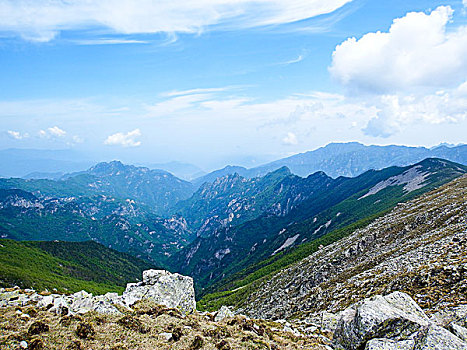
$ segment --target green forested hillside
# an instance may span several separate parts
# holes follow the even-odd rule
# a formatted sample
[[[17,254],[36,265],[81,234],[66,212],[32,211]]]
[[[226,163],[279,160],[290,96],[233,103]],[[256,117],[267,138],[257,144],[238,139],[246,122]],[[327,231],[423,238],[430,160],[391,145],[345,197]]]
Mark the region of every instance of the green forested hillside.
[[[18,241],[3,239],[0,242],[0,285],[6,287],[18,285],[24,288],[33,288],[37,290],[50,289],[56,289],[61,292],[75,292],[81,290],[100,294],[108,292],[121,292],[127,283],[140,279],[144,270],[157,267],[144,261],[127,254],[107,248],[93,241],[80,242]]]

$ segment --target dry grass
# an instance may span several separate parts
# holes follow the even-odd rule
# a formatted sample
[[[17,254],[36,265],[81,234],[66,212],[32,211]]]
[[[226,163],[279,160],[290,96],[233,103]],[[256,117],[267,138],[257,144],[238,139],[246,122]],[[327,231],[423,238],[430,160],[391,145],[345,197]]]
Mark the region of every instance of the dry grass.
[[[319,338],[297,337],[290,333],[276,330],[284,327],[277,323],[260,320],[252,320],[239,316],[219,322],[213,322],[210,316],[197,313],[185,316],[166,308],[149,304],[139,306],[135,312],[129,312],[122,316],[103,315],[91,312],[83,315],[61,317],[43,309],[37,309],[33,306],[0,308],[0,349],[20,349],[20,341],[26,341],[31,349],[66,349],[70,350],[91,349],[121,350],[140,349],[182,349],[186,350],[205,349],[221,350],[238,349],[325,349],[323,340]],[[163,333],[173,333],[173,339],[167,340]]]

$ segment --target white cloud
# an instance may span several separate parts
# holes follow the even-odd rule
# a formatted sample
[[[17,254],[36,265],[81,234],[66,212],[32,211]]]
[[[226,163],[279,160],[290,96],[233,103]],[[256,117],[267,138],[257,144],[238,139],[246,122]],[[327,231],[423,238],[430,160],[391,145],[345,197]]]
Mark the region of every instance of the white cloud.
[[[47,129],[50,134],[57,137],[65,137],[66,135],[66,131],[63,131],[65,130],[59,128],[58,126],[54,126]]]
[[[215,26],[229,29],[248,28],[289,23],[333,12],[352,0],[287,0],[202,0],[198,1],[166,0],[157,1],[149,0],[99,0],[95,1],[81,0],[58,1],[52,0],[30,1],[26,0],[0,0],[0,31],[19,33],[24,39],[43,42],[51,40],[62,31],[95,27],[107,28],[108,32],[126,34],[151,33],[198,33],[209,27]]]
[[[108,136],[106,140],[105,139],[104,144],[109,145],[119,145],[125,147],[136,147],[141,145],[141,141],[136,140],[140,135],[141,137],[141,133],[140,129],[136,129],[134,130],[129,132],[125,134],[126,133],[119,132]]]
[[[334,77],[344,85],[352,89],[383,93],[398,91],[409,88],[425,87],[451,87],[460,83],[462,78],[467,77],[467,26],[461,26],[452,32],[448,32],[446,26],[452,17],[453,11],[450,6],[440,6],[429,14],[421,12],[412,12],[401,18],[395,19],[389,32],[368,33],[359,39],[350,38],[336,47],[329,70]]]
[[[283,144],[288,145],[296,145],[298,144],[298,140],[296,135],[294,133],[290,132],[288,132],[286,137],[283,138]]]
[[[222,87],[218,88],[199,88],[179,91],[179,90],[172,91],[162,94],[162,96],[169,97],[173,97],[187,95],[205,94],[210,93],[222,92],[230,90],[234,88],[235,87]]]
[[[57,126],[53,126],[55,127],[50,127],[45,130],[40,130],[38,133],[41,138],[62,138],[66,136],[66,131],[62,129]]]
[[[9,136],[17,140],[21,140],[29,137],[29,134],[27,133],[22,133],[18,131],[8,130],[7,132]]]
[[[459,89],[454,89],[449,91],[440,91],[434,94],[430,94],[422,96],[418,95],[382,95],[375,103],[378,109],[377,115],[371,119],[363,130],[365,134],[376,137],[388,137],[401,131],[406,128],[416,124],[431,125],[437,125],[451,123],[455,124],[467,120],[467,96],[463,96],[459,94]]]
[[[293,59],[283,62],[279,63],[281,65],[288,65],[301,62],[304,58],[304,55],[299,55],[297,58]]]
[[[79,40],[75,40],[71,42],[78,44],[79,45],[106,45],[125,44],[146,44],[150,43],[147,41],[141,40],[121,39],[123,38],[118,39],[102,38],[97,38],[99,39]]]
[[[72,143],[75,144],[83,143],[84,141],[84,139],[79,136],[75,135],[72,138]]]

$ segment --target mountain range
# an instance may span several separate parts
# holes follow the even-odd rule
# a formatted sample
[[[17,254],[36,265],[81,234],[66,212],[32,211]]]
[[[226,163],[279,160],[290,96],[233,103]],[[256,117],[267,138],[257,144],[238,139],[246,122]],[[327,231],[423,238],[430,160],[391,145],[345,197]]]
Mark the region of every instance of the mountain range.
[[[198,294],[208,308],[212,296],[246,286],[286,267],[313,253],[319,246],[333,243],[385,214],[400,203],[413,199],[466,173],[465,158],[466,146],[442,146],[432,149],[397,146],[366,146],[356,143],[344,144],[331,144],[318,150],[295,156],[257,168],[250,169],[230,167],[217,171],[191,182],[180,179],[167,171],[123,164],[117,161],[99,163],[85,170],[66,174],[57,179],[15,178],[0,178],[0,238],[24,241],[65,241],[74,242],[93,241],[118,251],[128,253],[149,263],[194,277]],[[402,163],[433,153],[442,154],[461,163],[438,158],[429,158],[403,166],[391,166],[396,162]],[[333,176],[321,170],[308,174],[314,167],[328,169]],[[304,177],[295,174],[302,171],[308,175]],[[335,176],[341,173],[359,175]],[[365,171],[367,167],[376,168]]]
[[[448,146],[442,145],[433,148],[401,146],[397,145],[380,146],[372,145],[367,146],[357,142],[331,143],[315,150],[298,154],[249,169],[239,166],[227,166],[222,169],[216,170],[192,181],[197,187],[206,182],[211,182],[219,177],[230,174],[237,173],[245,177],[251,178],[264,175],[281,167],[288,167],[292,173],[304,177],[318,171],[323,171],[329,176],[335,178],[341,176],[355,177],[371,169],[377,170],[392,166],[405,166],[416,163],[427,158],[440,158],[467,165],[467,145]]]
[[[222,206],[216,207],[217,213],[209,212],[200,222],[212,222],[217,219],[217,228],[209,230],[214,233],[205,237],[201,236],[170,258],[169,266],[173,269],[195,277],[199,288],[206,288],[245,269],[249,269],[249,273],[253,273],[264,264],[263,260],[272,259],[276,255],[304,243],[313,241],[329,233],[382,213],[392,208],[398,203],[403,202],[443,184],[466,173],[467,167],[440,159],[427,159],[416,164],[405,167],[391,167],[380,170],[370,170],[354,178],[342,177],[333,179],[320,171],[303,179],[282,168],[264,178],[274,178],[275,182],[262,181],[263,187],[258,193],[266,193],[267,202],[259,195],[241,196],[247,200],[246,204],[239,203],[238,207],[234,205],[239,194],[248,193],[242,187],[250,181],[237,175],[228,175],[207,187],[200,188],[190,200],[208,195],[214,196],[208,203],[221,199]],[[201,200],[197,203],[190,203],[191,215],[206,214]],[[253,214],[244,214],[251,210]]]

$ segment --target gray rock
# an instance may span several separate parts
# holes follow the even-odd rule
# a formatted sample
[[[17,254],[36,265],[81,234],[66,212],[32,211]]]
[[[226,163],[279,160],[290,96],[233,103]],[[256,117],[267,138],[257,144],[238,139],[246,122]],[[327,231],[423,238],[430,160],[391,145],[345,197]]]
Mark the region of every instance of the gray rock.
[[[57,314],[62,316],[67,315],[70,313],[70,306],[68,301],[62,296],[54,296],[53,302],[53,306],[49,309],[49,311]]]
[[[365,350],[413,350],[415,343],[414,339],[410,339],[401,341],[396,341],[388,339],[371,339],[366,345]]]
[[[443,328],[435,325],[431,325],[425,328],[416,334],[415,340],[416,344],[415,345],[414,350],[467,350],[467,343],[456,336],[450,332]]]
[[[167,341],[170,341],[172,338],[172,333],[162,332],[163,333],[158,334],[162,337]]]
[[[383,297],[378,295],[355,304],[343,311],[334,335],[334,339],[337,346],[348,350],[361,348],[370,340],[376,338],[386,338],[396,340],[404,340],[409,338],[409,336],[429,324],[428,318],[410,296],[401,292],[395,292]]]
[[[430,321],[442,327],[448,327],[450,323],[454,322],[459,325],[467,328],[467,305],[458,305],[458,306],[441,310],[434,313],[431,318]]]
[[[327,331],[334,332],[336,329],[340,318],[340,314],[338,313],[336,314],[324,311],[321,314],[320,324],[323,331]]]
[[[216,321],[214,322],[219,322],[226,318],[230,318],[234,317],[234,314],[228,307],[223,305],[216,314],[214,320]]]
[[[54,295],[48,295],[46,296],[45,296],[38,300],[37,307],[48,307],[54,303]]]
[[[195,292],[194,294],[193,280],[191,277],[183,276],[176,273],[174,274],[164,270],[147,270],[143,272],[143,282],[128,284],[126,289],[122,297],[125,304],[129,306],[133,305],[137,301],[143,299],[149,299],[159,304],[172,308],[176,308],[185,313],[191,313],[196,309]]]
[[[449,330],[455,335],[464,341],[467,341],[467,329],[463,327],[458,325],[455,323],[451,323],[449,327]]]

